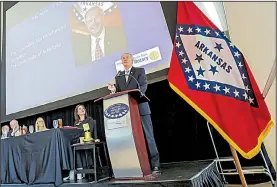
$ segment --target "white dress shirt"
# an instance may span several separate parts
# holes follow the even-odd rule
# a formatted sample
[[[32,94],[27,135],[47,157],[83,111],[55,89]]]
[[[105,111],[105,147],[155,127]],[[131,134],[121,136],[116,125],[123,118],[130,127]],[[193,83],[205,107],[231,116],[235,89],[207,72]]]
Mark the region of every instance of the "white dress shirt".
[[[125,72],[124,71],[125,74],[125,78],[127,83],[129,76],[127,75],[129,75],[132,67],[128,68],[130,69],[124,70]]]
[[[4,132],[1,137],[1,139],[5,139],[8,138],[7,135],[7,133],[4,134]]]
[[[92,61],[95,61],[95,56],[96,44],[96,40],[97,38],[93,36],[91,36],[91,55]],[[105,29],[104,27],[99,37],[98,38],[100,39],[99,44],[103,54],[103,56],[105,55],[104,50],[104,45],[105,33]]]

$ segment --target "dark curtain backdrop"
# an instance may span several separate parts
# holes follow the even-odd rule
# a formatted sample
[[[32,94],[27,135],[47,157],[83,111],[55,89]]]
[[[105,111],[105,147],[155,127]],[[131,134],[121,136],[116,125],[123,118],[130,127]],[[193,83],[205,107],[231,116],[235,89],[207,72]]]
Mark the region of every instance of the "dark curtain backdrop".
[[[47,128],[53,128],[53,120],[62,119],[63,123],[63,126],[73,126],[75,120],[74,117],[74,110],[76,106],[74,105],[75,106],[70,106],[56,110],[47,112],[45,113],[39,114],[21,119],[18,119],[20,126],[27,125],[25,126],[33,125],[35,126],[36,119],[41,116],[45,121]],[[84,104],[85,107],[89,116],[93,117],[97,122],[97,131],[99,136],[103,139],[103,136],[100,136],[104,134],[104,129],[102,129],[103,125],[103,117],[102,106],[102,102],[96,103],[96,105],[93,101],[89,101],[84,103],[80,103],[80,104]],[[1,125],[4,125],[9,123],[5,123]]]

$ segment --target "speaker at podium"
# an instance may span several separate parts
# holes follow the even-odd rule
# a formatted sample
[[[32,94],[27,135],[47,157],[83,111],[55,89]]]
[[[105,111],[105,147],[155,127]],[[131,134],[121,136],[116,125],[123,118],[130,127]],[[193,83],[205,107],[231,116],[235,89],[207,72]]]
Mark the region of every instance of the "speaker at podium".
[[[149,100],[144,94],[143,97],[138,89],[134,89],[116,93],[105,96],[94,101],[97,102],[103,99],[104,124],[106,140],[107,145],[111,163],[114,176],[116,179],[131,178],[141,178],[145,176],[150,174],[151,172],[145,140],[138,107],[138,103],[144,102]]]

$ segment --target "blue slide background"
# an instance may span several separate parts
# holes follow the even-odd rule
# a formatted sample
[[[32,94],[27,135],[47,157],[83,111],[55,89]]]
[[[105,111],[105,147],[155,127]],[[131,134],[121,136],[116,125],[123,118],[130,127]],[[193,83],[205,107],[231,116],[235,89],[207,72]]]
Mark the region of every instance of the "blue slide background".
[[[92,63],[79,66],[75,66],[72,45],[72,36],[71,27],[69,21],[69,10],[72,6],[72,2],[65,2],[53,8],[52,4],[41,10],[45,14],[41,14],[37,19],[33,19],[33,16],[26,19],[7,30],[6,39],[6,104],[6,114],[13,113],[45,104],[99,88],[104,86],[114,78],[116,71],[114,62],[120,59],[123,52],[127,52],[134,54],[159,46],[162,56],[162,60],[143,66],[146,70],[164,64],[169,64],[172,51],[172,43],[162,10],[159,2],[124,2],[118,3],[128,43],[128,47],[126,51],[119,51]],[[26,57],[30,57],[44,50],[46,52],[35,58],[14,68],[12,60],[22,54],[26,53]],[[32,40],[34,44],[12,57],[12,52],[27,45]],[[40,41],[38,38],[60,27],[60,31]],[[56,48],[49,50],[50,46],[56,46]],[[24,59],[22,57],[17,63]]]

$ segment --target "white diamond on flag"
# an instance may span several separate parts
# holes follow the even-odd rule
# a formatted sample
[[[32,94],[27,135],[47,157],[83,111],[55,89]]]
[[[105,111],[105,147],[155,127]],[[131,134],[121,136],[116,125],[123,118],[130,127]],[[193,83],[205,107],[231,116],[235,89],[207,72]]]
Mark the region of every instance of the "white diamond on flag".
[[[242,81],[240,73],[235,63],[234,58],[225,41],[221,39],[213,38],[208,37],[200,35],[181,35],[180,37],[189,58],[197,79],[213,81],[228,84],[243,89],[245,88],[243,81]],[[205,70],[206,76],[200,76],[197,71],[201,67]],[[218,67],[216,68],[218,73],[213,74],[213,71],[209,71],[210,69],[210,65]],[[223,49],[220,53],[216,48],[215,50],[216,43],[221,44]],[[199,62],[194,59],[197,58],[196,54],[202,54],[203,60]]]
[[[256,105],[256,101],[244,62],[243,56],[240,52],[221,31],[212,29],[212,28],[195,25],[186,25],[182,24],[177,26],[176,37],[175,50],[190,89],[218,94],[236,99]]]

